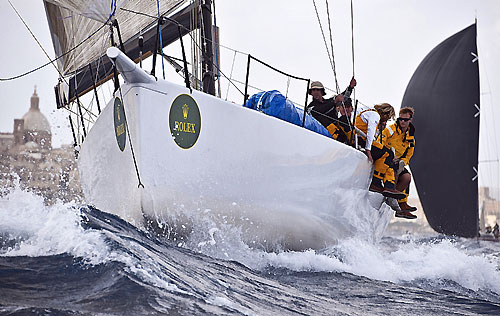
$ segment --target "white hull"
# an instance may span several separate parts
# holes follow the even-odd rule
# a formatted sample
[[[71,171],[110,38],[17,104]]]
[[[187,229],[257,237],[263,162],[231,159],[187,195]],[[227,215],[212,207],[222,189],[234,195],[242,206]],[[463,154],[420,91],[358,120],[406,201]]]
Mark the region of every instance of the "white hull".
[[[363,154],[334,140],[264,114],[196,91],[191,94],[187,88],[160,80],[148,83],[122,84],[122,94],[132,143],[143,188],[138,188],[138,181],[128,138],[123,152],[119,149],[115,135],[112,100],[105,108],[89,133],[81,149],[79,160],[80,177],[87,202],[102,210],[116,214],[136,224],[142,224],[145,215],[159,222],[166,222],[188,230],[193,219],[204,217],[217,224],[230,224],[241,228],[245,241],[276,245],[291,249],[321,248],[359,232],[377,238],[382,234],[392,215],[382,203],[382,195],[368,193],[371,167]],[[169,112],[174,99],[182,94],[188,94],[196,101],[201,117],[201,128],[196,143],[189,149],[180,148],[171,135],[169,124]]]

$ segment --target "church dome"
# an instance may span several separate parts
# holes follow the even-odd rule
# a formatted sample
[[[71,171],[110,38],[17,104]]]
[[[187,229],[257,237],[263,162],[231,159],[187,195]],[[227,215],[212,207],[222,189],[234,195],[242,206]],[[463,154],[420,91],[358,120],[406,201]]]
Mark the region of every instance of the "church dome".
[[[31,106],[28,112],[23,116],[24,122],[24,128],[26,131],[47,132],[51,135],[51,130],[50,125],[48,121],[44,115],[40,112],[39,107],[39,98],[37,94],[35,90],[31,98]]]

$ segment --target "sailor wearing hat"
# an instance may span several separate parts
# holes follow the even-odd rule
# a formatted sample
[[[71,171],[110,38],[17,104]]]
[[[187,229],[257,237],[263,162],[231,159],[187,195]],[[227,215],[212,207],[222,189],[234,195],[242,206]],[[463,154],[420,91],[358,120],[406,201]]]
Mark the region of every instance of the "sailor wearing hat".
[[[348,87],[343,93],[331,98],[325,99],[324,97],[326,94],[325,89],[322,83],[318,81],[312,81],[308,92],[313,98],[312,102],[307,106],[306,110],[327,129],[334,138],[338,132],[337,121],[338,123],[337,105],[341,105],[345,98],[349,97],[353,89],[356,85],[356,80],[352,78]]]

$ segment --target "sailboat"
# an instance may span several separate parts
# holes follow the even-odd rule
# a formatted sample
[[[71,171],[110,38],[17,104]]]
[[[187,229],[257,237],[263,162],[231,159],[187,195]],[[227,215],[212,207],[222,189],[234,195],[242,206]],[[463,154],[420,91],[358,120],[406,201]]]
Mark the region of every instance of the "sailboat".
[[[206,218],[214,223],[229,224],[240,229],[246,242],[295,250],[321,248],[358,233],[380,239],[393,213],[383,202],[383,195],[368,192],[372,168],[365,155],[358,150],[310,130],[214,96],[216,64],[213,59],[211,1],[194,1],[187,5],[185,1],[81,1],[45,0],[46,11],[56,52],[62,77],[55,89],[59,107],[69,109],[72,105],[81,120],[83,110],[79,98],[93,91],[106,80],[113,79],[115,84],[113,97],[102,110],[79,146],[78,165],[82,188],[87,202],[104,211],[112,213],[138,225],[146,221],[174,230],[179,234],[189,233],[193,219]],[[203,74],[198,83],[189,72],[185,55],[179,69],[184,75],[185,85],[179,85],[160,78],[140,67],[140,61],[147,56],[162,58],[161,48],[197,28],[202,28]],[[109,30],[114,30],[114,46],[99,41]],[[192,16],[201,17],[202,22],[193,23]],[[75,36],[75,22],[79,25]]]
[[[480,108],[479,71],[476,40],[477,28],[475,23],[439,43],[422,61],[414,73],[408,85],[402,101],[402,106],[411,106],[415,108],[414,120],[417,127],[418,140],[411,167],[424,212],[431,227],[439,233],[464,237],[474,237],[478,236],[479,218],[478,185],[479,113]]]

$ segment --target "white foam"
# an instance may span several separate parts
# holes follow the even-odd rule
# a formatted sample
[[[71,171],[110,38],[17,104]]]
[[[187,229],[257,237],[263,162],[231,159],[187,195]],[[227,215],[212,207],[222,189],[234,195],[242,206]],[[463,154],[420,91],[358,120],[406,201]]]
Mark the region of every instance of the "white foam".
[[[29,256],[33,257],[66,253],[83,258],[86,263],[97,264],[106,261],[109,255],[109,251],[104,239],[99,232],[83,229],[80,224],[80,212],[74,203],[66,203],[59,202],[50,206],[44,205],[43,198],[32,193],[23,191],[16,187],[0,198],[0,231],[7,239],[16,240],[15,245],[1,251],[0,256]]]
[[[221,307],[226,307],[235,310],[244,315],[255,315],[255,313],[239,304],[232,301],[226,297],[224,296],[212,296],[205,300],[208,304],[210,304],[215,305]]]
[[[243,241],[241,229],[227,225],[219,225],[206,219],[195,222],[193,232],[184,246],[216,258],[234,260],[256,270],[261,270],[267,267],[284,268],[295,271],[328,272],[346,272],[372,279],[397,283],[409,282],[422,280],[439,286],[439,282],[445,280],[451,280],[466,288],[476,291],[480,289],[490,290],[500,295],[500,261],[497,253],[490,255],[485,255],[476,249],[469,250],[458,243],[446,239],[428,243],[419,243],[411,240],[401,241],[394,240],[394,244],[387,244],[375,242],[368,236],[359,236],[339,241],[338,245],[319,251],[310,250],[299,252],[290,251],[282,252],[271,252],[263,250],[262,244],[253,246],[251,242]]]
[[[310,250],[305,252],[287,252],[276,254],[266,254],[262,256],[265,263],[274,267],[282,267],[296,271],[308,271],[347,272],[373,279],[398,283],[419,280],[426,280],[431,283],[441,280],[451,280],[466,288],[476,291],[480,289],[485,289],[500,294],[500,275],[498,258],[493,255],[473,254],[457,244],[449,240],[443,240],[438,242],[420,244],[413,242],[401,244],[394,250],[379,244],[368,243],[364,240],[354,238],[340,242],[335,248],[336,257]]]

